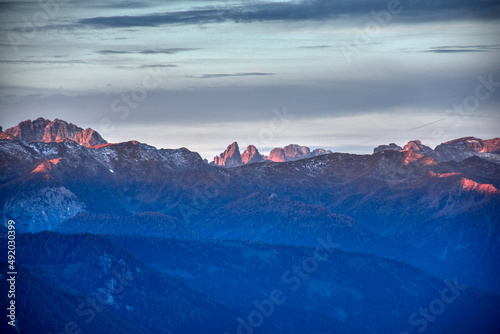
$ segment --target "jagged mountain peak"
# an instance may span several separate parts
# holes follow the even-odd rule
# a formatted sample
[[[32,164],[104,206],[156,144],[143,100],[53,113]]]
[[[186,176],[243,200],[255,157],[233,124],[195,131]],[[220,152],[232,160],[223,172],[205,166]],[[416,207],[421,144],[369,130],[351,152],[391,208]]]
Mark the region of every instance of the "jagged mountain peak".
[[[284,147],[285,156],[291,159],[303,158],[307,157],[310,153],[310,149],[309,148],[305,146],[301,146],[297,144],[291,144],[289,145]]]
[[[390,143],[389,145],[380,145],[375,148],[374,147],[373,153],[382,152],[388,150],[398,151],[402,151],[404,149],[394,143]]]
[[[259,153],[258,149],[253,145],[249,145],[246,149],[241,156],[242,156],[242,164],[246,164],[263,161],[264,160],[263,156]]]
[[[242,159],[237,142],[234,142],[228,146],[225,151],[218,156],[215,156],[214,159],[213,163],[216,165],[228,167],[233,167],[238,166],[243,164]]]
[[[483,140],[479,138],[473,137],[464,137],[442,143],[436,147],[438,151],[447,147],[461,148],[465,150],[478,152],[489,153],[493,153],[500,154],[500,138],[495,138],[487,140]]]
[[[423,144],[422,143],[420,140],[411,140],[413,141],[409,141],[403,148],[403,150],[410,150],[416,153],[423,154],[429,153],[429,152],[433,151],[433,149]]]
[[[238,147],[236,142],[235,142],[228,146],[225,152],[221,153],[220,156],[216,156],[211,164],[229,167],[233,167],[246,164],[263,161],[282,162],[293,161],[312,157],[320,155],[332,153],[330,150],[326,150],[321,148],[315,149],[312,152],[309,147],[296,144],[290,144],[282,148],[278,147],[272,149],[268,156],[260,154],[257,148],[253,145],[249,145],[245,151],[241,155],[241,162],[237,155]],[[228,158],[230,162],[228,163]]]
[[[411,151],[432,158],[437,161],[442,162],[451,161],[455,161],[459,162],[471,157],[476,156],[488,161],[500,164],[500,138],[495,138],[487,140],[483,140],[475,137],[464,137],[445,142],[439,145],[434,149],[425,145],[419,140],[414,140],[410,141],[402,148],[393,143],[386,145],[380,145],[374,149],[374,153],[390,150],[397,151]]]
[[[274,148],[270,153],[268,159],[274,162],[285,162],[286,160],[285,150],[282,148]]]
[[[18,125],[5,130],[5,133],[20,140],[31,142],[43,142],[47,143],[51,142],[55,142],[67,139],[72,140],[83,146],[91,147],[92,146],[105,144],[107,143],[98,132],[90,128],[84,129],[73,124],[57,118],[52,121],[39,117],[33,121],[31,120],[27,120],[19,123]],[[6,138],[5,134],[3,137]]]

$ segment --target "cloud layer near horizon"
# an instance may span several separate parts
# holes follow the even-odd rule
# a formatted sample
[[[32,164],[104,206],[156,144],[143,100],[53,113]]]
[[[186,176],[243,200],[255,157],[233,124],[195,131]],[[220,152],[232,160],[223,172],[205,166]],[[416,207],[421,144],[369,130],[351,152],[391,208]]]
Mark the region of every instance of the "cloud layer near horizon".
[[[472,18],[482,20],[498,19],[500,16],[499,3],[489,0],[468,0],[464,1],[442,0],[431,1],[363,0],[339,0],[335,1],[325,0],[310,0],[308,1],[285,1],[281,2],[259,1],[253,1],[241,2],[236,5],[227,5],[223,3],[216,5],[211,5],[209,0],[207,7],[198,7],[173,12],[153,13],[140,15],[102,16],[80,19],[77,23],[87,25],[116,28],[131,27],[153,27],[171,24],[198,24],[217,23],[229,21],[233,22],[294,21],[317,20],[327,20],[347,15],[358,15],[385,10],[391,8],[406,21],[417,22],[452,20]]]

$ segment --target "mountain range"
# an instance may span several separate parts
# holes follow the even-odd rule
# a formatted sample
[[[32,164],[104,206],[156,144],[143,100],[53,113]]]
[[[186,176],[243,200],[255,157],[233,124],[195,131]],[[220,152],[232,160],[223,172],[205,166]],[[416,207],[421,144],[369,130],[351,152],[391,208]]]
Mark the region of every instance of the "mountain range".
[[[36,321],[56,333],[68,320],[60,315],[64,307],[98,295],[103,284],[115,284],[100,262],[111,263],[111,268],[123,266],[140,279],[125,293],[104,306],[113,321],[132,333],[135,325],[150,333],[210,332],[235,333],[252,331],[266,333],[343,333],[418,332],[425,327],[428,333],[489,331],[499,329],[500,281],[500,221],[497,214],[500,202],[500,138],[485,140],[469,137],[446,142],[433,149],[415,139],[403,147],[393,144],[376,147],[371,155],[337,153],[295,145],[274,149],[266,158],[252,144],[241,154],[236,141],[210,164],[188,149],[159,149],[137,141],[109,144],[93,129],[84,129],[60,120],[49,121],[40,118],[0,132],[0,205],[3,221],[14,219],[20,238],[20,263],[28,280],[36,281],[30,292],[59,311],[44,319],[25,303],[26,317],[20,316],[19,325],[28,333]],[[419,307],[433,303],[450,281],[468,288],[433,321],[418,314]],[[256,304],[269,298],[274,288],[286,292],[287,302],[278,307],[256,327],[249,324]],[[332,256],[307,274],[285,274],[297,263],[307,267],[306,260],[323,244]],[[48,301],[41,291],[56,291],[57,298]],[[156,326],[146,320],[149,313],[157,322]],[[157,311],[144,306],[157,303]],[[100,318],[105,328],[113,325]],[[173,288],[175,295],[164,295]]]
[[[500,163],[500,138],[496,138],[488,140],[484,140],[473,137],[466,137],[445,142],[439,145],[434,149],[422,144],[420,140],[414,140],[409,142],[402,148],[394,143],[387,145],[380,145],[374,149],[374,153],[388,150],[403,151],[410,150],[416,153],[434,158],[437,161],[461,161],[473,156],[477,156],[489,161],[497,163]]]
[[[209,164],[227,167],[234,167],[246,164],[265,161],[284,162],[298,160],[317,156],[319,155],[333,153],[330,151],[319,148],[312,151],[308,147],[295,144],[288,145],[283,148],[275,148],[270,151],[269,155],[261,155],[258,150],[254,145],[249,145],[243,153],[240,152],[237,142],[233,142],[227,149],[218,156],[215,156],[213,161]]]

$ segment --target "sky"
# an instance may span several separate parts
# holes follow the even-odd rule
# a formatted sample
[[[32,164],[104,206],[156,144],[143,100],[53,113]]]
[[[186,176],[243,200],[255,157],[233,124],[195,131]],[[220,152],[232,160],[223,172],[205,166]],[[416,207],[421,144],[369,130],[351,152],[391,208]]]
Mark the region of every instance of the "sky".
[[[262,153],[293,143],[340,152],[371,153],[375,146],[394,142],[401,146],[410,140],[419,139],[431,148],[444,141],[467,136],[489,139],[500,135],[500,0],[396,0],[216,1],[168,1],[70,0],[0,1],[0,125],[5,129],[27,119],[62,119],[82,127],[95,129],[109,142],[136,140],[161,148],[186,147],[210,160],[235,140],[243,151],[247,145],[254,144]]]

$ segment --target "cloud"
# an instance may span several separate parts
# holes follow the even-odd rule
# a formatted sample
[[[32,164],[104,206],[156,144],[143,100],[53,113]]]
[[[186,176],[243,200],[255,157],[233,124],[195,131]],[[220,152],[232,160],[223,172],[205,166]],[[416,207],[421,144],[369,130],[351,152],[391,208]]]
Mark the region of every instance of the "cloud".
[[[142,65],[138,67],[140,68],[172,68],[177,67],[177,65],[171,64],[152,64],[148,65]]]
[[[377,12],[388,8],[388,0],[340,0],[336,1],[324,0],[306,0],[302,1],[270,2],[260,3],[251,2],[244,5],[195,7],[187,10],[139,15],[117,16],[106,16],[85,18],[78,20],[79,24],[97,27],[112,28],[135,27],[152,27],[171,24],[201,24],[232,21],[233,22],[282,21],[326,20],[348,15],[369,15],[373,11]],[[500,18],[499,6],[496,1],[484,0],[468,0],[462,1],[444,0],[408,2],[409,1],[400,1],[402,10],[398,15],[398,19],[416,22],[436,21],[462,19],[476,19],[483,20]]]
[[[145,55],[156,54],[175,54],[181,52],[189,51],[198,50],[197,48],[166,48],[164,49],[150,49],[138,51],[113,50],[108,49],[102,50],[97,51],[97,53],[102,54],[141,54]]]
[[[312,46],[302,46],[298,48],[300,49],[323,49],[332,48],[332,46],[328,45],[316,45]]]
[[[173,68],[177,67],[177,65],[171,64],[145,64],[147,65],[133,66],[124,66],[118,65],[120,66],[115,66],[116,68],[129,69],[134,69],[141,68],[139,69],[150,68]]]
[[[128,51],[110,50],[100,50],[96,52],[100,54],[132,54],[137,52]]]
[[[168,49],[149,50],[145,50],[138,52],[141,54],[173,54],[181,52],[196,50],[199,50],[196,48],[166,48]]]
[[[432,53],[470,53],[483,52],[487,52],[486,50],[470,49],[430,49],[423,52]]]
[[[497,50],[500,50],[500,45],[475,45],[473,46],[449,46],[433,47],[429,49],[423,51],[423,52],[434,53],[468,53],[485,52],[489,52]]]
[[[130,9],[147,8],[151,7],[154,5],[143,2],[135,1],[119,1],[115,3],[100,3],[96,5],[96,6],[100,8],[119,9]]]
[[[299,119],[373,113],[375,111],[393,112],[394,117],[405,110],[438,110],[437,120],[446,110],[453,110],[455,104],[461,104],[468,96],[473,95],[478,82],[478,75],[487,76],[489,72],[479,72],[475,69],[457,69],[453,68],[440,70],[439,75],[430,76],[423,72],[414,73],[403,69],[381,76],[351,78],[342,80],[321,81],[314,85],[306,83],[299,85],[262,83],[258,85],[245,85],[245,79],[238,85],[193,87],[188,89],[179,89],[148,91],[147,98],[135,109],[131,109],[128,118],[122,121],[110,107],[112,101],[121,99],[121,93],[101,91],[77,95],[72,91],[64,92],[59,89],[43,90],[36,88],[28,90],[22,87],[0,87],[2,95],[18,91],[22,88],[28,93],[43,93],[45,97],[37,99],[24,98],[25,94],[15,99],[3,101],[2,106],[4,114],[18,115],[19,110],[36,113],[42,110],[50,110],[56,118],[56,112],[81,114],[82,119],[95,119],[97,123],[105,117],[120,123],[148,123],[153,124],[167,120],[176,124],[202,124],[208,122],[235,120],[241,121],[254,120],[269,121],[273,116],[272,110],[286,108]],[[478,112],[485,113],[498,110],[500,95],[493,94],[486,100],[481,102]],[[405,129],[414,128],[433,121],[423,117],[418,123],[405,125]],[[500,70],[491,71],[494,82],[500,81]]]
[[[2,64],[19,64],[23,65],[34,64],[45,64],[49,65],[58,64],[67,64],[74,65],[83,64],[87,64],[86,62],[78,60],[67,60],[59,61],[39,60],[0,60],[1,65]]]
[[[200,76],[191,76],[191,78],[201,78],[206,79],[217,78],[232,77],[253,76],[266,76],[275,75],[275,73],[269,73],[253,72],[249,72],[247,73],[240,73],[226,74],[222,73],[210,74],[204,74]]]

